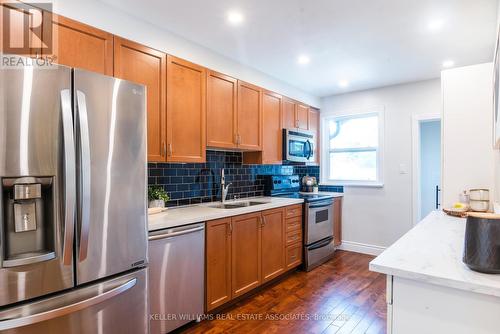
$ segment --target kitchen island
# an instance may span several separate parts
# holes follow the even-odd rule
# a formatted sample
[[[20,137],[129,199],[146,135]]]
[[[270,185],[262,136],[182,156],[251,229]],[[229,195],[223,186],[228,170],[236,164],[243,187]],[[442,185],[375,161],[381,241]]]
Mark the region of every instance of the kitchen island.
[[[462,261],[466,219],[450,217],[441,212],[435,211],[427,217],[370,263],[370,270],[387,274],[387,308],[388,333],[401,334],[426,333],[481,334],[500,333],[500,275],[483,274],[470,270]]]

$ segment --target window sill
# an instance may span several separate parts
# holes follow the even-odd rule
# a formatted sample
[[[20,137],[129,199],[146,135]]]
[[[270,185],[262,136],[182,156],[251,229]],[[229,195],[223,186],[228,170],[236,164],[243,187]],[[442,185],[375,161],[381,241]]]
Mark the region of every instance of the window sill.
[[[319,186],[340,186],[344,187],[371,188],[382,188],[384,187],[384,183],[372,183],[354,182],[350,182],[341,181],[337,182],[320,182]]]

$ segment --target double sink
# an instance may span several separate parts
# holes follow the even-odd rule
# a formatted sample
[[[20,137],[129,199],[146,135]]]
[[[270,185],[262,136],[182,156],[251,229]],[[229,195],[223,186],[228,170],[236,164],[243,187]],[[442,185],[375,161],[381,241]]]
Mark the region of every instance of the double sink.
[[[267,204],[271,202],[267,201],[257,201],[252,200],[248,201],[242,201],[226,203],[219,203],[208,205],[207,206],[211,208],[224,209],[234,209],[253,206]]]

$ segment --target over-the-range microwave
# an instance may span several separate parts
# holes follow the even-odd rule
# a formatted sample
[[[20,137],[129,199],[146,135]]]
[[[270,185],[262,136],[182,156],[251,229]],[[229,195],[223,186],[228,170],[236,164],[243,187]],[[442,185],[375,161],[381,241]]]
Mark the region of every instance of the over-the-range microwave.
[[[291,129],[283,129],[283,160],[295,162],[310,162],[314,161],[315,140],[315,136],[313,132],[303,130]]]

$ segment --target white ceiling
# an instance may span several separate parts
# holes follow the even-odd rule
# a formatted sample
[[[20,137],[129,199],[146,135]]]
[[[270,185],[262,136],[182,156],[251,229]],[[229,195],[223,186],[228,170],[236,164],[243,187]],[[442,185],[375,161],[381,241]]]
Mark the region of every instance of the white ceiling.
[[[491,61],[495,42],[497,13],[497,0],[278,0],[142,0],[100,0],[134,16],[160,27],[317,96],[324,96],[346,92],[439,77],[443,61],[449,59],[455,60],[455,67]],[[240,10],[245,18],[244,23],[236,27],[227,23],[226,17],[228,10]],[[307,54],[311,60],[307,66],[297,65],[297,57],[301,54]],[[434,32],[429,29],[429,22],[442,19],[443,27]],[[337,84],[342,79],[350,82],[348,88],[342,88]]]

